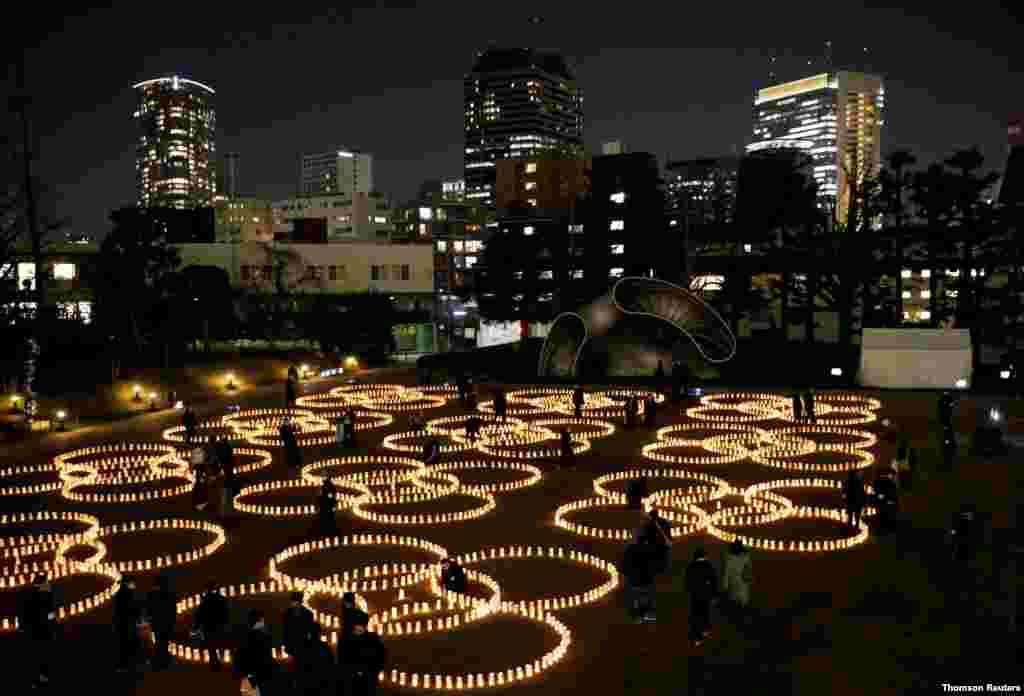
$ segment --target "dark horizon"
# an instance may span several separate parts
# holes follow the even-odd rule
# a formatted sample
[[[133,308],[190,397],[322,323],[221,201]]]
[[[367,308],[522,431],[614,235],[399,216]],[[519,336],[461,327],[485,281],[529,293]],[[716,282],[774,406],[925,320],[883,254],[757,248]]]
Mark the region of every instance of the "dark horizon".
[[[73,231],[102,237],[111,209],[135,203],[133,83],[176,73],[216,89],[217,156],[239,152],[241,193],[275,199],[294,193],[298,157],[339,143],[374,154],[374,185],[400,203],[413,197],[423,180],[462,178],[462,81],[478,52],[490,45],[528,46],[563,54],[584,92],[585,145],[593,153],[607,140],[622,140],[630,151],[649,151],[664,160],[740,153],[750,136],[753,93],[766,82],[773,55],[780,65],[814,61],[808,71],[825,71],[825,40],[832,40],[837,64],[869,47],[870,66],[885,77],[887,110],[882,152],[911,148],[924,164],[977,144],[990,171],[1003,169],[1008,121],[1024,109],[1011,85],[1020,81],[1010,60],[1021,21],[999,3],[974,3],[968,16],[933,5],[925,18],[864,3],[844,6],[843,35],[834,35],[835,12],[821,18],[821,4],[801,2],[769,7],[670,7],[632,2],[628,16],[576,2],[550,8],[537,2],[495,12],[478,4],[454,2],[429,7],[384,1],[372,7],[325,11],[292,5],[281,11],[248,6],[244,12],[182,4],[178,15],[154,23],[144,7],[95,10],[84,17],[66,17],[47,38],[28,51],[28,81],[33,96],[40,179],[54,194],[47,206],[70,221]],[[872,36],[871,42],[845,40],[843,36]]]

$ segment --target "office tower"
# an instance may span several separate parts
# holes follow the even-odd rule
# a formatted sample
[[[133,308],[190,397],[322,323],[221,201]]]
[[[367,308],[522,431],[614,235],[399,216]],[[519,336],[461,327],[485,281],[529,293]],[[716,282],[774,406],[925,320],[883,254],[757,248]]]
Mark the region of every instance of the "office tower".
[[[211,205],[216,192],[214,156],[215,116],[213,105],[214,90],[204,84],[175,76],[142,81],[133,87],[137,92],[138,106],[133,115],[139,126],[136,165],[138,205],[144,207],[196,208]]]
[[[564,148],[572,152],[581,152],[583,139],[582,95],[562,56],[525,49],[503,49],[493,48],[479,53],[471,72],[464,79],[464,151],[466,196],[490,207],[494,206],[495,164],[500,159],[529,157],[541,149]]]
[[[1024,204],[1024,117],[1015,117],[1008,125],[1008,152],[1007,159],[996,200],[1003,205],[1019,205]]]
[[[239,153],[226,153],[222,163],[222,184],[218,190],[228,199],[235,199],[240,197],[239,176],[239,171],[240,157]]]
[[[300,183],[299,190],[302,195],[340,194],[350,199],[357,193],[370,194],[373,190],[373,158],[371,154],[345,149],[340,149],[322,153],[302,156],[300,166]]]
[[[877,175],[881,164],[881,133],[884,122],[884,86],[880,76],[848,71],[836,71],[769,86],[758,91],[754,103],[754,121],[753,138],[746,152],[772,148],[792,148],[805,151],[812,157],[813,175],[822,197],[835,201],[839,222],[845,221],[849,206],[849,181],[857,181]]]

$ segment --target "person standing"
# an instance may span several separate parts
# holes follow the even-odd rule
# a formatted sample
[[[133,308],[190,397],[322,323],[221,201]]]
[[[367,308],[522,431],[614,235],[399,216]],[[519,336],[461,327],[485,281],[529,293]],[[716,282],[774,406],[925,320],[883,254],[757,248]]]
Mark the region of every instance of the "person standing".
[[[802,395],[798,392],[794,392],[791,397],[793,414],[794,421],[799,424],[803,422],[803,412]]]
[[[746,624],[749,610],[751,589],[753,579],[752,558],[740,539],[735,539],[730,545],[729,549],[724,558],[723,563],[722,579],[723,591],[736,613],[739,620]]]
[[[425,444],[423,453],[424,463],[429,466],[436,463],[440,457],[440,443],[436,438],[432,438]]]
[[[186,406],[182,416],[182,420],[184,428],[184,443],[187,447],[191,447],[195,437],[198,423],[196,414],[190,406]]]
[[[654,397],[650,397],[644,401],[644,410],[645,426],[650,429],[655,427],[657,422],[657,403]]]
[[[290,680],[293,690],[296,685],[300,666],[300,654],[310,639],[315,618],[311,610],[303,605],[303,592],[293,592],[291,596],[291,604],[284,614],[283,621],[283,647],[290,660]]]
[[[942,447],[943,465],[943,470],[948,472],[952,470],[954,466],[958,447],[956,437],[952,427],[944,428]]]
[[[286,409],[290,411],[294,408],[297,397],[297,387],[298,383],[297,379],[293,379],[290,374],[285,384],[285,391]]]
[[[237,674],[243,678],[242,691],[245,692],[247,683],[252,690],[258,690],[259,696],[272,696],[271,691],[277,668],[273,655],[271,635],[266,624],[264,611],[253,609],[249,615],[249,628],[244,642],[235,659],[235,669]]]
[[[633,541],[626,549],[620,562],[619,570],[624,578],[628,611],[631,618],[638,623],[656,621],[656,595],[653,550],[642,529],[634,531]]]
[[[337,490],[334,484],[329,477],[324,477],[322,484],[320,494],[318,498],[317,505],[319,520],[320,533],[324,536],[333,536],[337,534],[337,521],[336,517],[337,505]]]
[[[55,649],[55,640],[57,633],[57,606],[50,581],[43,575],[38,575],[34,580],[34,586],[23,596],[19,609],[19,630],[23,636],[26,649],[24,655],[32,672],[32,689],[50,685],[51,671],[51,662]]]
[[[337,652],[338,696],[376,696],[380,673],[386,664],[387,652],[383,642],[379,635],[367,630],[368,618],[364,612],[358,611],[353,615],[352,634],[339,642]]]
[[[651,507],[648,514],[649,518],[644,528],[645,539],[651,544],[651,558],[654,572],[658,576],[668,571],[671,561],[671,549],[672,545],[671,534],[672,527],[670,522],[659,515],[655,507]]]
[[[882,469],[876,476],[873,487],[875,495],[879,531],[885,533],[892,531],[898,506],[898,490],[890,470]]]
[[[192,473],[197,475],[204,468],[206,461],[206,453],[205,449],[197,444],[192,449],[190,453],[190,464]]]
[[[142,618],[142,609],[139,599],[136,594],[136,584],[134,578],[130,576],[122,577],[120,586],[113,599],[114,626],[117,637],[119,658],[117,667],[117,671],[122,672],[134,669],[138,666],[141,647],[139,637],[139,624]]]
[[[643,499],[647,497],[649,488],[648,480],[646,476],[642,476],[631,480],[627,484],[626,489],[627,509],[639,511],[643,509]]]
[[[559,441],[560,463],[563,468],[571,468],[574,463],[574,451],[573,451],[571,434],[566,426],[561,426],[559,433]]]
[[[319,696],[335,694],[337,689],[334,671],[334,657],[328,644],[322,640],[322,627],[314,621],[307,640],[301,648],[298,658],[298,674],[294,692],[300,696]]]
[[[345,425],[345,446],[348,448],[353,448],[356,446],[355,433],[357,416],[354,408],[350,406],[345,412],[343,418]]]
[[[578,385],[574,390],[572,397],[572,402],[574,409],[574,417],[579,418],[582,416],[582,411],[585,401],[584,391],[582,386]]]
[[[342,596],[342,609],[341,613],[342,627],[342,639],[352,635],[354,623],[358,613],[363,613],[356,603],[356,595],[352,592],[345,592]]]
[[[462,567],[456,562],[449,558],[445,558],[440,566],[442,570],[440,581],[441,587],[446,591],[462,594],[466,593],[466,574]]]
[[[690,597],[690,624],[689,637],[695,647],[699,647],[711,633],[711,604],[718,593],[718,580],[714,569],[707,557],[703,548],[699,548],[694,551],[693,559],[686,570],[686,584]]]
[[[165,573],[161,573],[157,579],[157,586],[148,596],[148,612],[155,642],[155,651],[153,661],[154,668],[159,669],[165,668],[171,663],[168,648],[175,624],[177,612],[177,597],[171,589],[169,576]]]
[[[815,399],[815,393],[813,388],[809,388],[805,393],[804,397],[805,401],[805,418],[812,424],[816,424]]]
[[[219,591],[215,583],[209,583],[201,599],[195,618],[194,633],[198,632],[199,644],[200,648],[209,652],[210,663],[215,670],[220,668],[222,663],[222,649],[221,645],[223,634],[228,622],[228,608],[227,601]]]
[[[494,404],[495,417],[506,423],[507,417],[507,399],[505,391],[503,387],[500,387],[495,395]]]
[[[844,482],[842,491],[844,499],[844,504],[847,515],[848,524],[855,530],[859,527],[866,496],[863,482],[859,471],[855,470],[851,470],[848,474]]]

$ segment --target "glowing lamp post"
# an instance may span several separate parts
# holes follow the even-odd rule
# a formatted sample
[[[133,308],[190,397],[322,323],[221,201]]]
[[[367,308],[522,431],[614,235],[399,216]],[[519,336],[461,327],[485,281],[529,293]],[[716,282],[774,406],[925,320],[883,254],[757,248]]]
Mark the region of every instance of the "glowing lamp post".
[[[58,425],[58,430],[63,432],[66,428],[66,412],[63,410],[58,410],[55,414]]]
[[[154,411],[158,410],[157,400],[159,395],[155,392],[149,392],[149,399],[150,401],[149,406],[149,410]]]
[[[955,387],[959,389],[966,389],[968,385],[967,379],[961,378],[955,381]]]
[[[1007,369],[1004,369],[1000,371],[1000,379],[1005,380],[1009,380],[1011,377],[1011,370]]]
[[[843,373],[842,369],[838,367],[833,367],[830,371],[831,376],[836,377],[841,377]]]
[[[235,378],[234,373],[230,372],[226,374],[226,389],[229,391],[233,391],[237,389],[237,386],[235,382]]]
[[[137,384],[133,386],[133,395],[132,400],[137,403],[141,403],[143,399],[142,398],[142,389],[140,385]]]

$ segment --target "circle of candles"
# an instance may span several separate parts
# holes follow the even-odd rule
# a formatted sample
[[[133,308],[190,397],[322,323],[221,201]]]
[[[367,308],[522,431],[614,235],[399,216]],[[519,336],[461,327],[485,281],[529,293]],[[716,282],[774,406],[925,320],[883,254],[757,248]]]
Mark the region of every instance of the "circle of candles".
[[[314,498],[318,484],[302,479],[288,479],[286,480],[274,480],[243,487],[233,499],[233,505],[238,511],[256,515],[275,517],[293,517],[317,514]],[[244,498],[254,495],[270,494],[295,489],[308,489],[311,503],[302,505],[270,505],[245,502]],[[361,491],[358,496],[338,495],[339,508],[343,509],[353,504],[357,500],[370,494],[369,490],[356,484],[345,483],[345,487]]]
[[[177,496],[190,491],[195,478],[189,471],[187,462],[181,459],[173,446],[160,443],[120,443],[111,445],[82,448],[58,455],[52,460],[61,480],[61,496],[67,499],[78,502],[109,504],[143,502]],[[88,493],[78,490],[87,486],[114,486],[164,482],[171,479],[183,479],[184,483],[176,486],[132,493]]]
[[[542,471],[537,467],[525,463],[501,462],[490,460],[479,460],[481,461],[457,462],[449,462],[432,465],[426,468],[430,471],[456,473],[461,471],[482,470],[505,471],[513,471],[528,474],[525,478],[509,482],[471,485],[461,484],[461,491],[474,491],[484,493],[497,493],[508,492],[534,485],[542,479]]]

